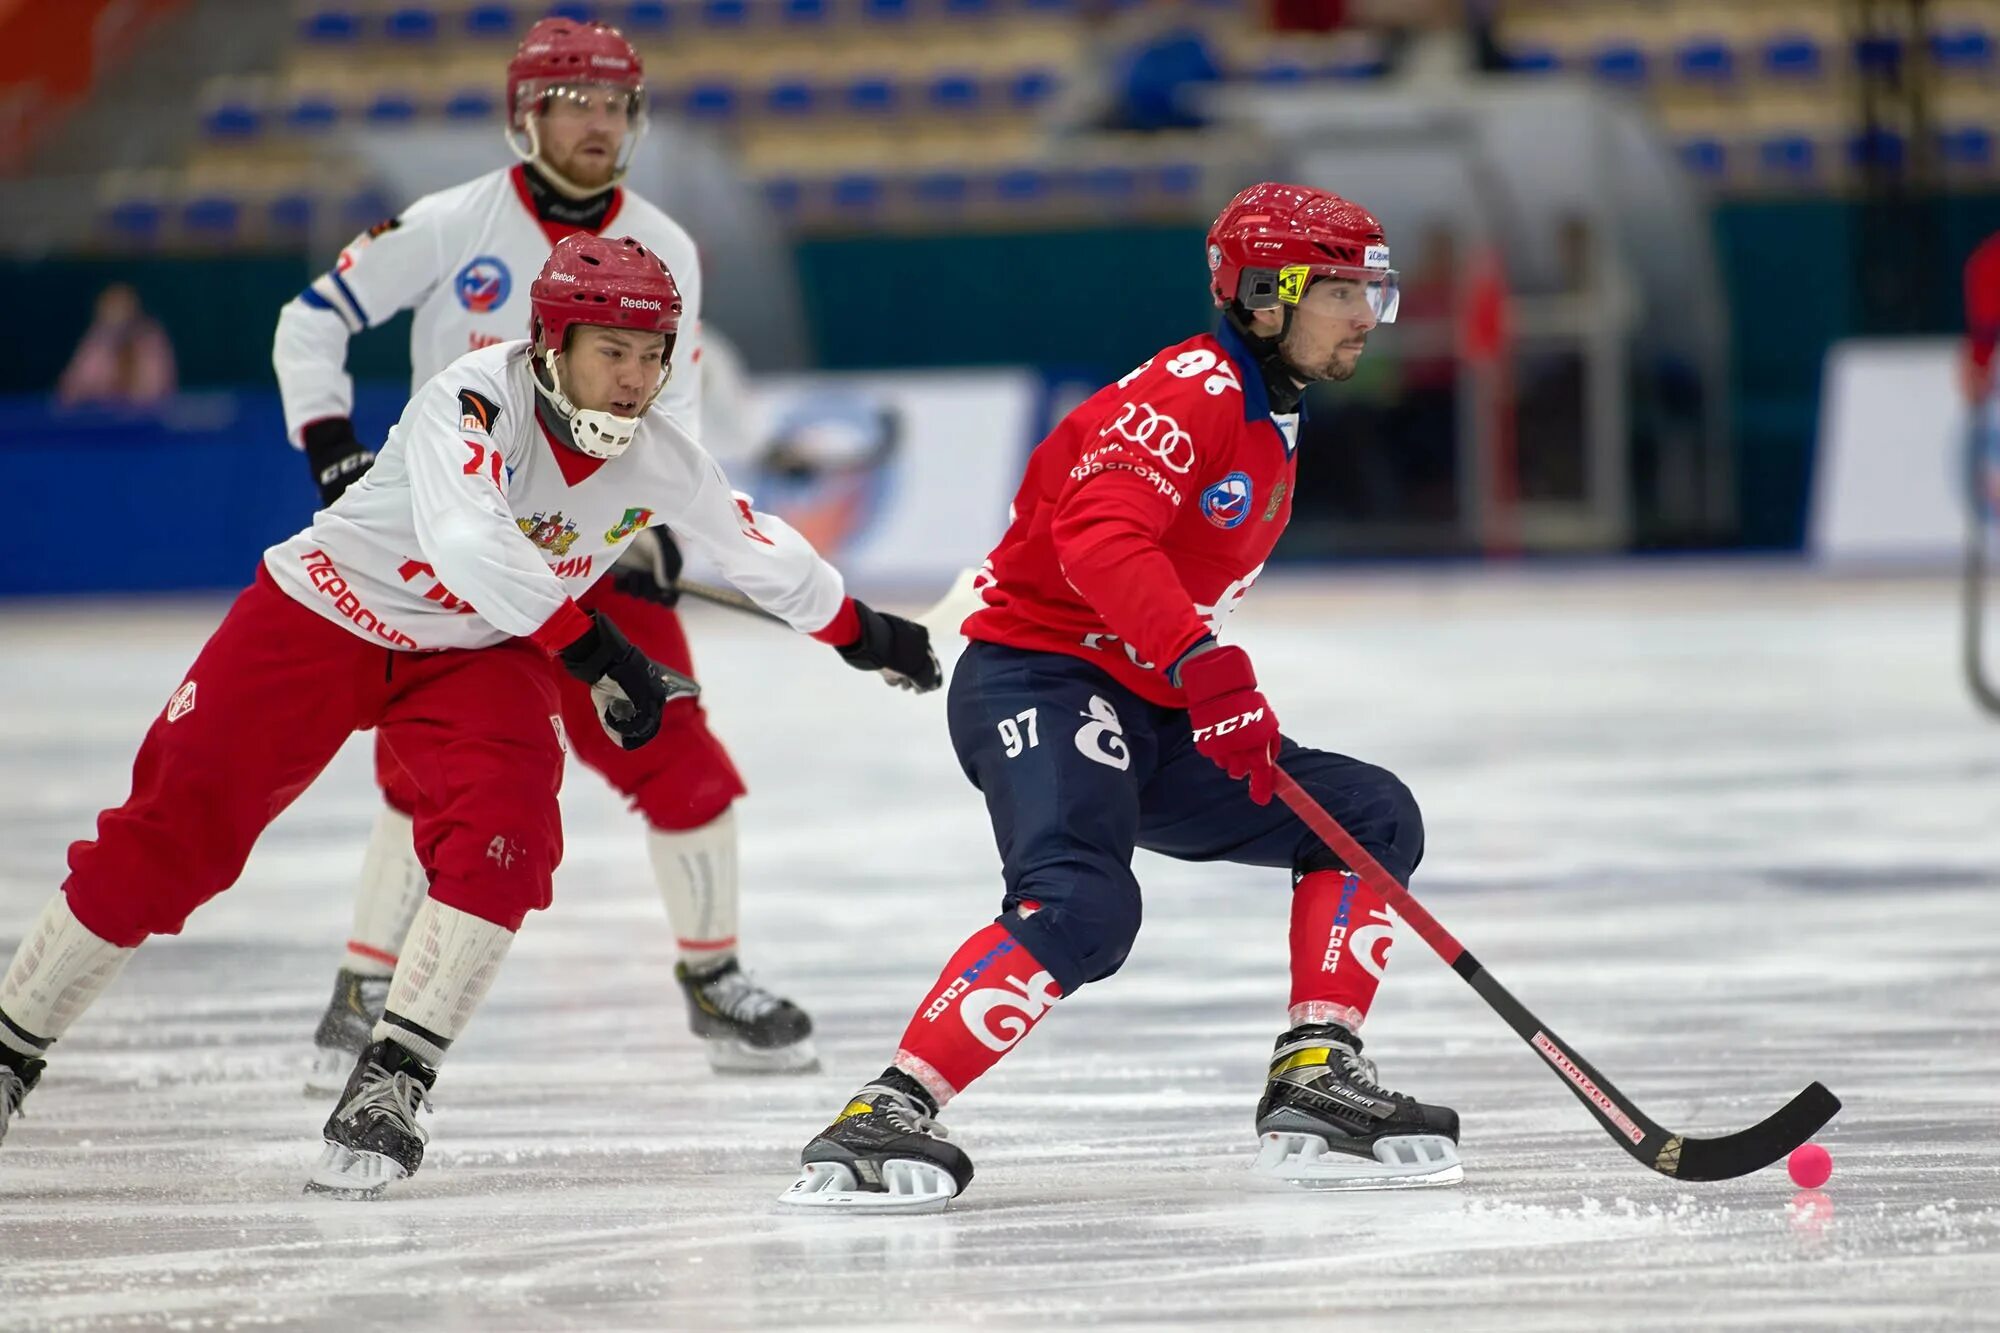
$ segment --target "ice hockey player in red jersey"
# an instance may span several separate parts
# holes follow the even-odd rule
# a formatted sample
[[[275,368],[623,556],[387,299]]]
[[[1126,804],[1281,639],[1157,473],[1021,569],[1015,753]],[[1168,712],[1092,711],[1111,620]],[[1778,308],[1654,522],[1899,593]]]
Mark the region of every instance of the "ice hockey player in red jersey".
[[[1319,189],[1265,182],[1238,194],[1210,228],[1207,255],[1219,331],[1167,348],[1072,411],[1032,454],[1004,537],[987,564],[983,609],[972,613],[948,698],[952,739],[965,774],[984,795],[1004,867],[1000,915],[966,939],[917,1008],[890,1063],[802,1153],[802,1173],[783,1201],[800,1206],[935,1211],[967,1186],[973,1164],[936,1124],[936,1114],[1080,986],[1112,975],[1126,958],[1140,924],[1141,892],[1130,865],[1135,846],[1187,860],[1269,867],[1292,882],[1290,1028],[1278,1037],[1256,1122],[1259,1171],[1318,1188],[1449,1184],[1461,1179],[1456,1113],[1384,1088],[1357,1035],[1381,978],[1394,926],[1383,902],[1270,797],[1279,762],[1396,875],[1406,881],[1424,849],[1421,816],[1408,788],[1385,770],[1286,738],[1243,649],[1217,643],[1225,618],[1256,580],[1292,511],[1298,402],[1306,385],[1350,377],[1373,329],[1396,315],[1396,280],[1382,228],[1364,208]]]
[[[629,540],[649,524],[666,523],[769,612],[899,686],[933,689],[942,681],[924,629],[847,598],[840,577],[796,532],[738,499],[713,461],[655,400],[666,382],[682,311],[673,277],[637,240],[574,236],[557,245],[532,285],[532,336],[464,355],[417,391],[369,472],[299,534],[274,546],[149,729],[135,762],[131,795],[69,852],[70,875],[27,932],[0,984],[0,1136],[42,1074],[50,1049],[150,935],[178,933],[193,910],[234,882],[260,833],[310,784],[352,732],[373,727],[412,783],[416,848],[429,889],[376,1021],[328,1121],[312,1188],[369,1196],[418,1168],[427,1136],[417,1120],[444,1055],[486,992],[527,912],[548,906],[562,847],[557,799],[566,749],[597,756],[671,742],[673,710],[691,707],[695,682],[650,660],[587,595]]]
[[[676,277],[686,309],[661,407],[704,441],[699,366],[703,285],[694,242],[670,217],[619,183],[646,121],[641,57],[614,28],[553,16],[532,25],[506,69],[508,141],[522,161],[422,198],[352,241],[337,261],[280,312],[273,355],[291,438],[306,454],[326,504],[366,471],[374,455],[355,435],[345,360],[350,336],[410,308],[413,390],[466,352],[519,336],[529,280],[562,237],[578,234],[628,234],[657,254]],[[577,757],[615,786],[645,823],[646,849],[679,949],[676,971],[692,1026],[714,1068],[727,1071],[802,1072],[818,1067],[807,1012],[757,983],[738,963],[737,801],[746,787],[699,704],[673,711],[667,744]],[[415,795],[410,775],[379,745],[376,776],[384,797],[363,862],[351,927],[329,1003],[318,1024],[307,1091],[336,1091],[380,1014],[389,976],[427,886],[411,836]],[[641,652],[686,674],[695,670],[675,604],[681,555],[663,528],[647,526],[628,543],[617,570],[593,589],[585,606],[610,611]]]

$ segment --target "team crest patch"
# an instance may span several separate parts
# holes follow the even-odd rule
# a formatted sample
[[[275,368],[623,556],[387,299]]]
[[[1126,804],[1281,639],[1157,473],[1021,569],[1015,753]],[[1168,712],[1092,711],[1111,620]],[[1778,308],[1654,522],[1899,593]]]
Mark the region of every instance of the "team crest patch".
[[[518,528],[540,549],[558,557],[565,557],[578,536],[577,526],[559,511],[550,514],[538,511],[531,517],[517,519]]]
[[[189,678],[170,698],[166,712],[166,719],[169,725],[194,710],[196,704],[197,682]]]
[[[394,216],[379,222],[368,228],[364,234],[366,239],[373,240],[401,226],[400,216]]]
[[[475,430],[490,434],[499,414],[498,406],[489,399],[478,393],[467,389],[457,391],[461,414],[460,430]]]
[[[490,313],[505,303],[511,290],[511,275],[505,263],[495,256],[483,255],[470,260],[457,274],[454,280],[454,291],[463,308],[475,314]]]
[[[1232,529],[1243,523],[1248,517],[1252,500],[1252,481],[1243,471],[1235,471],[1206,488],[1200,495],[1200,511],[1206,519],[1219,528]]]
[[[654,511],[644,508],[627,508],[618,523],[605,532],[605,542],[615,545],[649,523]]]

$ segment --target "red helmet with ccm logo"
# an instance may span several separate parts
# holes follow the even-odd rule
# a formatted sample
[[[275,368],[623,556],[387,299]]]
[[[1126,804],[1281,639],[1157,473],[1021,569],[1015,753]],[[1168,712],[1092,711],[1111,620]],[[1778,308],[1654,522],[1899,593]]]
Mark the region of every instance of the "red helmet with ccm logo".
[[[598,325],[667,334],[667,356],[671,356],[682,313],[682,301],[676,283],[662,261],[638,241],[629,237],[607,238],[578,233],[558,242],[531,287],[531,335],[539,348],[560,350],[572,325]]]
[[[643,65],[638,54],[617,29],[595,22],[581,22],[557,16],[540,20],[528,31],[507,68],[506,92],[509,130],[521,129],[529,102],[553,85],[599,83],[629,89],[637,98],[643,87]]]
[[[1389,251],[1381,224],[1364,208],[1330,192],[1306,186],[1265,181],[1242,191],[1224,208],[1207,233],[1207,252],[1214,302],[1225,309],[1234,301],[1249,310],[1296,306],[1316,277],[1336,277],[1363,283],[1379,323],[1393,322],[1398,302],[1396,272],[1389,267]]]

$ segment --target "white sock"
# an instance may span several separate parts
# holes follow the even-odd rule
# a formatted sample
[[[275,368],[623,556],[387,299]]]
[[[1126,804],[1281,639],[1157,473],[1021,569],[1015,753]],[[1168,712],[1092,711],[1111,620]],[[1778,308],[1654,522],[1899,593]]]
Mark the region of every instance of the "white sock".
[[[107,988],[136,949],[117,946],[96,936],[75,917],[63,892],[54,893],[16,952],[0,986],[0,1044],[23,1056],[38,1057]]]
[[[512,931],[426,897],[411,928],[390,989],[385,1014],[372,1031],[376,1040],[393,1040],[435,1069],[488,991],[515,936]]]
[[[412,921],[428,893],[428,879],[413,846],[413,820],[386,805],[377,816],[365,856],[354,908],[353,924],[341,967],[364,977],[388,977],[393,974]]]
[[[737,871],[737,829],[733,806],[706,825],[686,831],[649,830],[648,851],[676,938],[680,959],[694,969],[714,965],[736,954],[739,898]]]

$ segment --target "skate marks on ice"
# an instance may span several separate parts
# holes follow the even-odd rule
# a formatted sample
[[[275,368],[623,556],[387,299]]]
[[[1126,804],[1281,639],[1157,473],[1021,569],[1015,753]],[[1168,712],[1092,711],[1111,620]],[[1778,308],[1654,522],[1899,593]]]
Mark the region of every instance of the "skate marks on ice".
[[[1146,860],[1147,928],[1118,979],[1063,1001],[1064,1013],[942,1117],[980,1174],[941,1218],[782,1215],[771,1200],[795,1172],[797,1149],[880,1064],[940,958],[993,906],[996,861],[978,804],[945,748],[941,706],[847,678],[819,647],[714,613],[693,617],[710,702],[755,794],[744,806],[747,964],[813,1009],[827,1073],[794,1080],[717,1080],[683,1022],[664,922],[635,828],[587,772],[569,781],[569,847],[553,910],[533,920],[441,1079],[424,1170],[379,1204],[339,1204],[298,1194],[332,1100],[299,1096],[297,1071],[335,959],[371,810],[365,746],[353,746],[259,847],[240,886],[197,912],[185,937],[154,942],[64,1042],[0,1155],[0,1328],[371,1326],[413,1316],[437,1328],[1163,1323],[1354,1317],[1373,1327],[1970,1326],[2000,1282],[2000,1149],[1990,1128],[1999,1086],[1999,736],[1957,697],[1945,585],[1823,585],[1782,580],[1648,585],[1343,582],[1323,596],[1277,585],[1237,625],[1291,732],[1396,767],[1424,799],[1431,847],[1417,890],[1479,957],[1647,1107],[1696,1133],[1733,1129],[1815,1076],[1848,1102],[1827,1134],[1835,1177],[1803,1200],[1779,1169],[1718,1186],[1686,1187],[1637,1171],[1590,1126],[1564,1088],[1407,933],[1366,1036],[1388,1079],[1462,1113],[1467,1181],[1455,1190],[1313,1196],[1253,1180],[1251,1117],[1284,999],[1282,877]],[[63,847],[124,792],[132,749],[220,606],[151,624],[136,651],[115,617],[0,613],[0,948],[61,878]],[[856,771],[854,737],[908,736]]]

